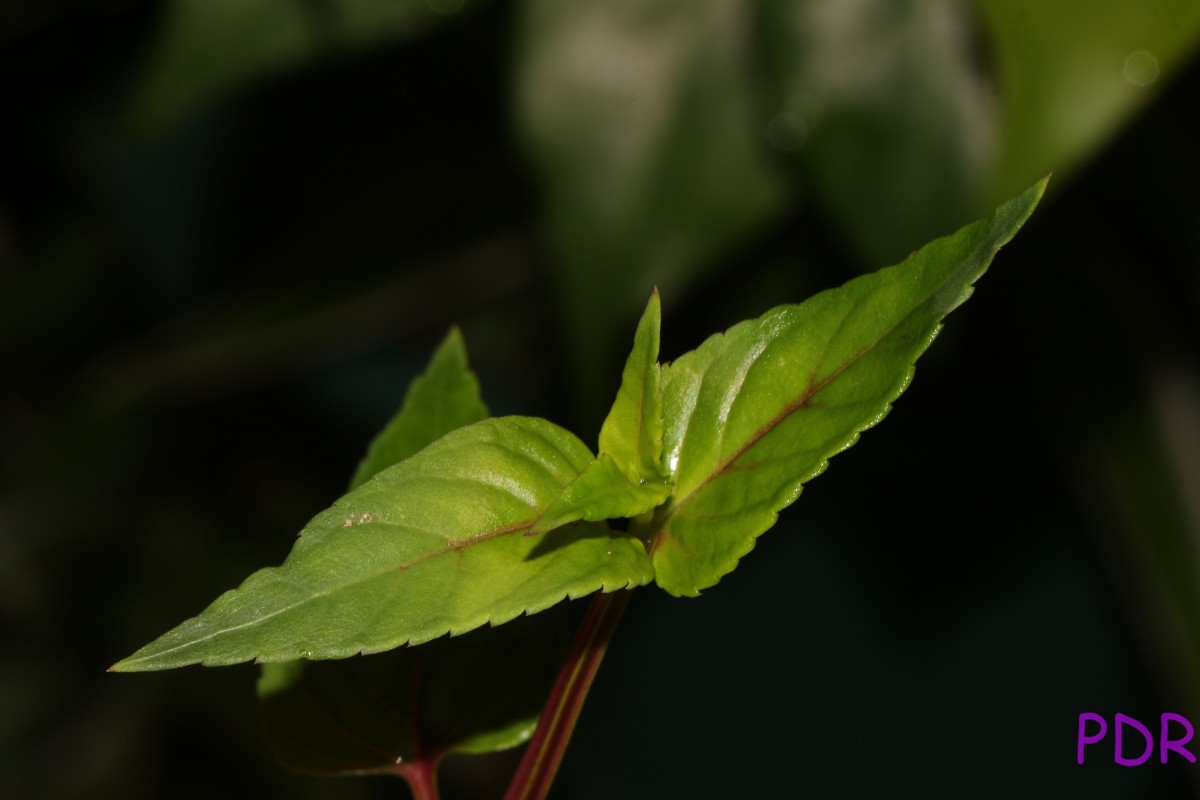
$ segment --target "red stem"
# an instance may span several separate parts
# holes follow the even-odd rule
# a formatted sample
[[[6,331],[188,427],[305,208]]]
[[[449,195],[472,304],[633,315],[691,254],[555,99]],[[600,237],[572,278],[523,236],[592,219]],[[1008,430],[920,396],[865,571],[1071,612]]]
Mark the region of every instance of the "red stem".
[[[541,715],[538,725],[503,800],[544,800],[557,771],[588,692],[621,616],[632,594],[631,590],[619,590],[615,592],[596,594],[588,609]]]
[[[427,752],[422,739],[420,727],[423,680],[424,675],[422,651],[418,650],[413,651],[412,712],[409,719],[410,735],[415,746],[414,758],[397,766],[396,770],[408,783],[413,795],[413,800],[439,800],[439,791],[437,785],[437,759]]]
[[[439,796],[436,777],[436,764],[427,760],[421,759],[410,763],[398,771],[407,781],[412,791],[414,800],[438,800]]]

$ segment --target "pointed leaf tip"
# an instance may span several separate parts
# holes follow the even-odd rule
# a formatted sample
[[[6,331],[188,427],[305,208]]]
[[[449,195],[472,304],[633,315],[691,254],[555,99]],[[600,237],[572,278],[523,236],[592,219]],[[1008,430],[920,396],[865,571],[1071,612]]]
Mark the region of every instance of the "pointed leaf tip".
[[[661,301],[656,289],[651,294],[635,331],[634,343],[623,370],[621,384],[611,409],[602,426],[599,438],[599,454],[609,455],[634,485],[646,480],[659,481],[666,477],[662,464],[662,422],[661,367],[658,362],[661,324]]]
[[[662,464],[662,414],[661,367],[658,363],[661,316],[660,299],[656,288],[650,296],[635,333],[633,346],[624,368],[620,388],[599,435],[599,456],[563,492],[528,532],[533,536],[578,520],[597,521],[638,516],[654,509],[667,499],[672,488]]]
[[[825,470],[828,459],[857,442],[860,433],[878,422],[909,383],[916,358],[928,347],[944,316],[964,301],[995,255],[1028,218],[1047,187],[1045,178],[988,217],[922,248],[897,266],[866,275],[796,305],[782,306],[712,337],[663,369],[664,458],[674,471],[675,493],[655,514],[649,542],[658,585],[675,595],[695,595],[727,574],[754,545],[755,538],[774,524],[778,512],[798,498],[803,484]]]
[[[452,326],[445,338],[435,351],[425,371],[416,377],[409,386],[400,410],[369,445],[367,452],[350,482],[350,489],[358,487],[380,471],[413,455],[449,431],[488,418],[489,412],[481,397],[478,381],[469,368],[464,338],[457,326]]]

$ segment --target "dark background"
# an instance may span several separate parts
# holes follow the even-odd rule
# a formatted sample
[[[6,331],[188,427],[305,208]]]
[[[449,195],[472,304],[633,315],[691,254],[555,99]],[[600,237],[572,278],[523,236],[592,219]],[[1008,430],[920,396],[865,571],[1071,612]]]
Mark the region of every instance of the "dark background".
[[[1017,2],[1007,24],[988,4],[933,4],[903,13],[860,2],[858,18],[832,20],[819,2],[798,3],[813,26],[787,35],[788,4],[627,2],[554,9],[547,3],[214,2],[229,18],[180,13],[196,3],[82,2],[13,3],[0,12],[0,785],[3,797],[397,797],[406,790],[392,779],[310,779],[277,769],[259,738],[251,666],[130,676],[104,670],[264,565],[280,563],[305,521],[339,495],[364,449],[451,323],[460,325],[492,412],[545,415],[593,441],[649,285],[663,286],[665,359],[740,320],[894,261],[1055,170],[1045,201],[929,351],[892,415],[810,487],[734,573],[696,600],[639,590],[595,686],[553,796],[564,798],[863,796],[1172,798],[1196,795],[1200,765],[1114,766],[1107,742],[1074,763],[1078,713],[1132,714],[1154,729],[1163,710],[1200,722],[1200,613],[1196,535],[1200,534],[1200,157],[1195,146],[1200,67],[1191,56],[1200,23],[1186,5],[1099,3],[1049,14]],[[556,85],[543,53],[590,24],[602,32],[596,74],[625,88]],[[1158,60],[1156,78],[1100,115],[1088,104],[1127,61],[1126,32]],[[504,760],[444,770],[449,794],[503,779]],[[635,67],[659,58],[682,77],[660,96]],[[808,52],[887,69],[788,67]],[[1059,121],[1034,102],[1024,70],[1059,66],[1039,77]],[[647,146],[630,167],[613,135]],[[1066,119],[1088,135],[1054,139]],[[814,96],[823,103],[820,122],[803,117]],[[1059,62],[1037,62],[1043,39]],[[308,33],[289,45],[293,16]],[[935,60],[954,52],[958,73]]]

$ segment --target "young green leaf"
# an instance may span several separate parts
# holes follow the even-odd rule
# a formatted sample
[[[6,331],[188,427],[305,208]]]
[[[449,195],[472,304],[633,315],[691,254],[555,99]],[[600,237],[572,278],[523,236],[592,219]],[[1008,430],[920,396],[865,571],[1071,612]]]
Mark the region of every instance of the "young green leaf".
[[[603,454],[585,469],[578,478],[567,486],[562,493],[546,510],[542,516],[529,531],[529,535],[537,535],[577,520],[600,521],[611,519],[632,518],[656,508],[670,496],[673,486],[663,479],[634,484],[609,454]]]
[[[662,464],[663,432],[660,378],[661,368],[658,363],[661,317],[661,305],[658,290],[654,289],[636,331],[633,347],[625,365],[617,397],[601,428],[599,439],[600,455],[608,454],[634,485],[644,481],[659,481],[668,476]]]
[[[1045,189],[1044,180],[985,219],[926,246],[897,266],[867,275],[797,305],[783,306],[713,337],[664,371],[664,449],[676,486],[672,499],[656,513],[650,545],[658,585],[675,595],[693,595],[719,581],[753,546],[755,538],[774,524],[778,512],[798,498],[802,484],[825,469],[828,459],[856,442],[860,433],[880,421],[911,379],[914,361],[931,342],[943,317],[965,300],[995,254],[1028,218]]]
[[[164,669],[190,664],[223,665],[254,659],[264,662],[299,658],[340,658],[429,640],[447,633],[462,633],[489,622],[497,624],[597,590],[609,591],[650,582],[654,572],[640,543],[601,525],[582,523],[536,539],[523,536],[555,498],[594,460],[586,446],[566,430],[538,418],[509,417],[486,420],[451,432],[412,457],[381,472],[309,522],[283,566],[254,572],[240,587],[221,596],[198,617],[190,619],[113,667],[117,671]]]
[[[382,470],[409,457],[451,430],[488,418],[488,411],[480,396],[478,381],[468,368],[465,346],[460,332],[454,327],[435,352],[426,370],[412,382],[400,410],[371,443],[350,484],[352,490]]]
[[[599,434],[599,456],[576,480],[569,484],[530,531],[532,536],[577,520],[599,521],[618,518],[631,518],[652,510],[666,500],[672,489],[662,462],[662,401],[658,358],[661,316],[659,294],[654,290],[635,333],[634,344],[625,366],[618,394]]]

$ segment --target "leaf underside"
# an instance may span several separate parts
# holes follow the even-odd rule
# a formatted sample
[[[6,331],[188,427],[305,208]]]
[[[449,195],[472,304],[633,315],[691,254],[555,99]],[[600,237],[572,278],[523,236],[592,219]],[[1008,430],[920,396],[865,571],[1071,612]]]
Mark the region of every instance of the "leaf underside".
[[[401,648],[371,656],[333,661],[293,661],[265,665],[258,687],[264,729],[270,749],[281,765],[300,772],[324,775],[395,773],[398,766],[423,761],[435,763],[446,754],[490,752],[519,745],[529,738],[567,645],[566,627],[559,613],[545,613],[521,618],[499,628],[484,628],[460,637],[438,639],[415,648]]]

